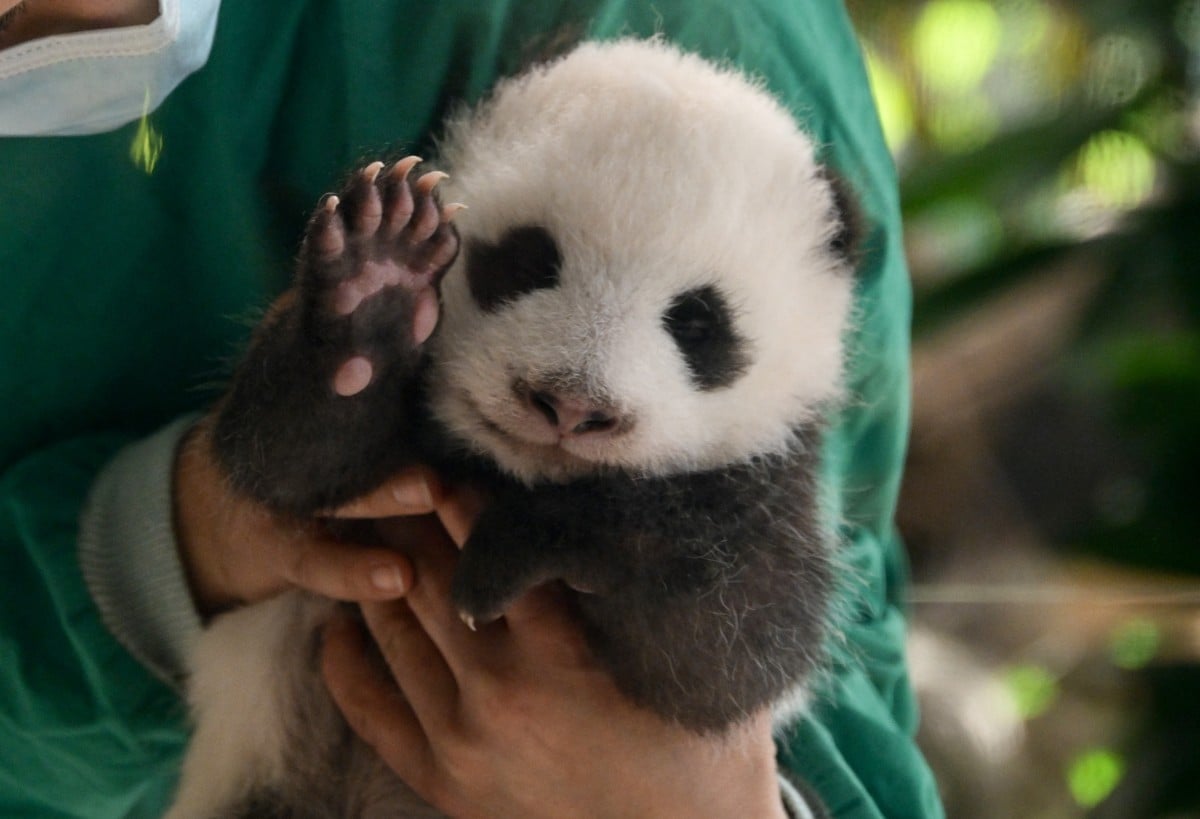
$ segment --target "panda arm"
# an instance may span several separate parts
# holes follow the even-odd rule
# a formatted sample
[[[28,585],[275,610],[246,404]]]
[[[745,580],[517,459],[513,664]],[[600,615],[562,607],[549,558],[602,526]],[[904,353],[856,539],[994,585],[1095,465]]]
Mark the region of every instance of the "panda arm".
[[[577,592],[576,603],[592,648],[627,696],[664,717],[700,731],[720,730],[783,697],[803,679],[821,653],[829,585],[828,548],[813,500],[814,446],[717,470],[651,479],[611,476],[533,490],[522,498],[502,498],[484,513],[464,548],[453,586],[454,601],[466,622],[493,620],[532,585],[558,579]]]
[[[458,251],[457,235],[449,221],[454,209],[441,210],[433,191],[442,174],[428,173],[410,182],[410,173],[418,160],[412,156],[383,171],[382,162],[369,165],[353,177],[340,196],[328,196],[310,220],[299,258],[295,286],[277,301],[259,328],[226,396],[218,406],[212,441],[214,453],[234,489],[285,513],[306,517],[360,496],[415,459],[412,439],[424,345],[438,318],[437,284]]]

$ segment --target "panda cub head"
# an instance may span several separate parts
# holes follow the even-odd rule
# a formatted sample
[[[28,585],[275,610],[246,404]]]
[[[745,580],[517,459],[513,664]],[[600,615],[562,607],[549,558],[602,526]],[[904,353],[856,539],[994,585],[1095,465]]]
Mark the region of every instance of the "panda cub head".
[[[431,343],[432,410],[457,440],[524,482],[561,481],[613,468],[657,476],[716,467],[789,448],[797,425],[812,421],[839,392],[845,332],[853,282],[840,241],[844,229],[833,190],[814,155],[814,145],[779,104],[744,77],[655,41],[582,45],[565,58],[500,85],[487,104],[451,124],[443,151],[451,172],[444,194],[471,206],[458,218],[463,250],[442,283],[443,319]]]

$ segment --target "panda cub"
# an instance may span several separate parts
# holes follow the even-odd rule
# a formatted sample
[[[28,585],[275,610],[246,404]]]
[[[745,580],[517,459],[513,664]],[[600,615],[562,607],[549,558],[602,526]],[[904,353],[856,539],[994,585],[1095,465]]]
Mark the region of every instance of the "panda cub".
[[[480,484],[492,499],[460,555],[452,598],[468,626],[501,617],[509,603],[538,583],[559,582],[569,589],[591,648],[628,698],[698,733],[720,731],[761,709],[795,702],[820,654],[829,597],[831,537],[819,509],[816,481],[822,416],[839,397],[853,282],[843,201],[789,112],[748,79],[655,40],[582,45],[563,58],[500,84],[488,101],[448,124],[440,172],[417,172],[417,158],[368,165],[318,207],[307,228],[294,287],[262,324],[218,411],[212,445],[231,485],[284,515],[307,518],[363,495],[409,464],[429,464],[451,480]],[[216,619],[194,652],[190,693],[197,723],[172,817],[435,815],[349,734],[321,684],[315,661],[317,637],[334,604],[295,591]]]

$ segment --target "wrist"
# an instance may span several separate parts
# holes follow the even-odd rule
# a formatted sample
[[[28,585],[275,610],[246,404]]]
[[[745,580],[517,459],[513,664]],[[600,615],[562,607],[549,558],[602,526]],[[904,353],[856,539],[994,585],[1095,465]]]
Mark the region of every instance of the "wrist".
[[[244,602],[245,598],[237,593],[220,558],[220,550],[215,547],[222,531],[226,530],[228,518],[236,513],[236,499],[230,498],[225,488],[224,479],[211,454],[208,418],[198,422],[183,439],[177,452],[173,475],[173,519],[179,556],[197,610],[204,619]]]
[[[135,657],[162,679],[176,686],[186,674],[187,658],[202,626],[177,552],[172,520],[171,483],[179,443],[196,419],[179,418],[148,437],[124,447],[97,476],[81,514],[78,543],[80,568],[107,627]]]

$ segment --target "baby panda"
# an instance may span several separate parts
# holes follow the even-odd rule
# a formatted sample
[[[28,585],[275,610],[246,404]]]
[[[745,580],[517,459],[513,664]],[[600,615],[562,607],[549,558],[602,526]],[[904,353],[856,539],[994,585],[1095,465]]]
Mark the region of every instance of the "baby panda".
[[[698,732],[720,732],[758,710],[795,703],[820,655],[831,583],[831,535],[819,509],[817,481],[822,420],[839,398],[853,283],[844,201],[790,114],[752,81],[660,42],[628,40],[579,46],[565,57],[500,84],[486,102],[448,123],[439,172],[417,172],[417,158],[368,165],[318,207],[307,228],[294,287],[258,328],[214,423],[213,448],[231,486],[282,514],[305,520],[369,492],[406,465],[427,464],[449,479],[482,486],[491,500],[461,554],[451,593],[467,627],[499,618],[514,600],[535,585],[553,581],[567,588],[591,648],[627,697],[661,716]],[[352,736],[324,691],[315,664],[317,637],[334,604],[299,591],[221,616],[207,629],[194,653],[189,692],[197,723],[172,817],[281,816],[435,816]]]

